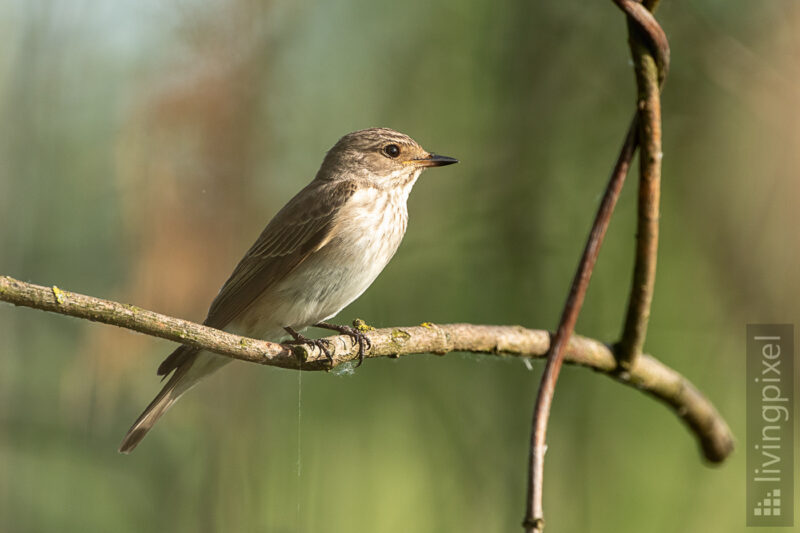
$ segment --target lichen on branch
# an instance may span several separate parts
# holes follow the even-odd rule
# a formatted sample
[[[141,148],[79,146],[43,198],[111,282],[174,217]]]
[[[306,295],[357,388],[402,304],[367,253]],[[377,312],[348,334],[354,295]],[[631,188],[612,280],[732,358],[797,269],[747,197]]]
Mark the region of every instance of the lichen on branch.
[[[278,343],[238,336],[219,330],[131,305],[24,282],[5,276],[0,276],[0,301],[108,324],[189,345],[252,363],[309,371],[330,369],[331,365],[318,347],[306,344],[289,347]],[[619,373],[613,351],[608,345],[585,337],[573,336],[565,351],[565,362],[593,369],[644,392],[670,407],[687,425],[697,438],[706,459],[712,462],[722,462],[733,450],[733,439],[727,425],[711,403],[685,378],[651,356],[643,355],[629,371]],[[430,353],[443,355],[454,352],[471,352],[503,357],[543,358],[550,347],[551,335],[549,331],[530,329],[519,326],[500,326],[465,324],[451,324],[441,325],[425,322],[417,326],[374,329],[359,321],[357,328],[372,341],[367,358],[404,356]],[[331,347],[334,367],[351,363],[358,359],[358,346],[349,335],[325,337]]]

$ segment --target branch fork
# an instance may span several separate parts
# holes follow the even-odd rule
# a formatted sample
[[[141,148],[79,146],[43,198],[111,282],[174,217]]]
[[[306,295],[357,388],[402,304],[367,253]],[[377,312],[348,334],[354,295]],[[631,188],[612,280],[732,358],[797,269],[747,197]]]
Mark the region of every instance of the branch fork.
[[[646,0],[640,3],[633,0],[614,0],[615,4],[627,14],[629,40],[638,89],[636,112],[632,121],[597,213],[569,292],[541,380],[533,413],[529,459],[528,497],[523,525],[526,533],[542,533],[544,526],[544,516],[542,503],[544,459],[546,447],[546,435],[552,401],[566,346],[572,336],[601,246],[635,150],[641,146],[636,253],[632,285],[623,333],[614,353],[621,377],[636,368],[644,343],[653,294],[657,253],[661,163],[662,158],[661,137],[660,89],[668,73],[670,54],[666,35],[652,14],[659,0]]]
[[[504,357],[547,358],[533,416],[529,459],[528,498],[523,526],[528,533],[543,531],[542,488],[547,425],[556,383],[563,362],[588,367],[647,394],[671,408],[697,438],[705,460],[718,464],[733,451],[733,437],[727,425],[711,403],[685,378],[651,356],[642,354],[653,294],[658,236],[659,191],[662,153],[661,142],[660,89],[669,67],[669,48],[665,34],[651,13],[659,0],[613,0],[626,13],[637,84],[637,107],[602,199],[555,334],[516,326],[493,326],[466,324],[439,325],[426,322],[417,326],[375,329],[358,320],[354,325],[370,342],[366,358],[403,356],[426,353],[472,352]],[[323,339],[331,348],[332,360],[315,344],[286,345],[239,336],[130,305],[23,282],[7,276],[0,276],[0,301],[114,325],[253,363],[306,371],[329,370],[359,359],[359,345],[350,334],[336,335]],[[634,273],[626,318],[620,340],[613,348],[601,342],[573,334],[595,262],[634,154],[641,147],[638,223]]]
[[[13,304],[104,323],[193,346],[247,362],[305,371],[322,371],[332,369],[326,356],[316,345],[304,344],[288,347],[277,343],[238,336],[195,323],[130,305],[21,281],[7,276],[0,276],[0,300]],[[565,350],[565,362],[598,371],[619,382],[632,387],[656,399],[674,411],[687,425],[698,441],[706,459],[711,462],[720,462],[731,452],[733,440],[730,431],[711,403],[685,378],[651,356],[643,355],[629,372],[620,374],[611,348],[602,342],[574,335]],[[432,353],[443,356],[455,352],[471,352],[497,357],[515,357],[526,360],[544,357],[549,351],[552,336],[550,332],[522,327],[463,324],[436,324],[425,322],[416,326],[374,329],[356,321],[356,327],[370,339],[372,346],[366,358],[388,357],[393,358]],[[358,357],[358,346],[348,334],[326,337],[333,351],[333,368],[355,363]]]

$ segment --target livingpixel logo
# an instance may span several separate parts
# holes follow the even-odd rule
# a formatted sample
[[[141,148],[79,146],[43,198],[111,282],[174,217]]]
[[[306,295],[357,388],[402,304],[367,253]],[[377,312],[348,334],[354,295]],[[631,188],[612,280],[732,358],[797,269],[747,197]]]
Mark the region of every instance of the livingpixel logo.
[[[794,478],[794,359],[793,355],[794,327],[790,324],[747,325],[747,526],[793,526]]]

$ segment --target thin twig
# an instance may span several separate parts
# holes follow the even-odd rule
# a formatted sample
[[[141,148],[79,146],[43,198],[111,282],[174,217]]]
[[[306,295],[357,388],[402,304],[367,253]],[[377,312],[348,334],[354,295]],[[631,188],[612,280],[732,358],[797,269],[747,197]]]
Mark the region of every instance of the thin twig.
[[[585,295],[594,265],[598,256],[600,248],[637,144],[637,120],[636,115],[630,125],[627,134],[597,213],[580,262],[572,283],[559,326],[547,357],[547,361],[539,389],[533,415],[529,461],[528,496],[525,519],[522,524],[527,532],[541,532],[544,526],[542,499],[544,456],[546,449],[546,433],[551,405],[556,383],[565,354],[565,348],[569,344]]]
[[[0,301],[114,325],[149,335],[172,340],[245,361],[284,368],[307,370],[326,370],[330,368],[326,355],[316,346],[307,344],[292,347],[292,351],[280,344],[236,336],[212,328],[129,305],[20,281],[6,276],[0,276]],[[602,342],[574,335],[565,350],[565,362],[599,371],[620,382],[642,391],[668,406],[684,421],[697,438],[706,460],[720,463],[732,451],[733,439],[728,426],[709,401],[687,379],[649,355],[640,357],[631,372],[619,374],[612,350]],[[503,357],[543,358],[550,348],[550,333],[543,330],[532,330],[517,326],[492,326],[465,324],[443,325],[424,323],[413,327],[373,329],[362,325],[360,329],[371,340],[371,347],[366,356],[370,358],[402,356],[427,353],[442,355],[453,352],[471,352]],[[349,335],[326,337],[332,349],[334,367],[353,363],[358,357],[358,346]]]
[[[529,460],[528,497],[523,526],[527,533],[541,533],[544,528],[544,518],[542,502],[544,459],[546,448],[546,433],[555,386],[564,356],[563,351],[572,334],[581,308],[596,259],[622,186],[640,137],[639,128],[640,119],[637,106],[637,114],[632,122],[599,208],[571,287],[547,361],[538,392],[533,416]],[[658,76],[656,87],[663,81],[669,65],[669,50],[663,30],[643,5],[627,0],[613,0],[629,14],[629,19],[637,23],[637,37],[646,40],[649,45],[664,53],[655,53],[658,63],[653,70]],[[652,286],[645,299],[646,309],[641,316],[648,317]],[[649,7],[655,7],[658,0],[649,0]],[[646,266],[654,272],[654,264]],[[653,253],[650,258],[655,262],[655,253]],[[655,208],[657,213],[658,205],[656,197]],[[657,89],[655,98],[660,97]]]
[[[662,154],[662,142],[660,90],[669,65],[669,46],[663,31],[645,6],[629,0],[615,0],[616,4],[628,14],[628,33],[637,86],[637,97],[639,118],[640,172],[638,199],[637,234],[634,270],[624,328],[616,350],[618,361],[623,368],[630,368],[644,346],[655,282],[659,227],[659,209]]]

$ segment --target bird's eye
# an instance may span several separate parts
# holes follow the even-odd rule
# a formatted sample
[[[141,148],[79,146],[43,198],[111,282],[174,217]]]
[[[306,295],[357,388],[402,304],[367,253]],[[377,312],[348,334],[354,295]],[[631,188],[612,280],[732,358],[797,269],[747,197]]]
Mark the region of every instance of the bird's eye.
[[[383,149],[384,154],[391,158],[395,158],[399,156],[400,152],[400,147],[395,144],[388,144]]]

